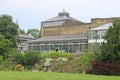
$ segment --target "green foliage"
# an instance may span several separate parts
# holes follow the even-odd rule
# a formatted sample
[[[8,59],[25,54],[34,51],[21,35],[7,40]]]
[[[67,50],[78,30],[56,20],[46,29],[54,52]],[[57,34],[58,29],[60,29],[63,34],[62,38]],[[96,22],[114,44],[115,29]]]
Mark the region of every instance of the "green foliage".
[[[7,39],[5,39],[3,35],[0,34],[0,55],[2,55],[4,59],[8,58],[9,52],[9,51],[11,48],[12,43]]]
[[[16,53],[11,56],[17,65],[18,64],[22,64],[23,66],[27,66],[27,68],[33,66],[37,63],[39,63],[39,62],[41,58],[39,54],[40,53],[34,52],[28,52],[26,53]]]
[[[60,57],[56,60],[60,63],[63,63],[68,61],[68,59],[64,57]]]
[[[9,42],[12,42],[12,47],[16,47],[18,45],[16,44],[18,39],[17,40],[18,30],[18,25],[12,21],[12,17],[8,15],[1,15],[0,18],[0,33],[2,36],[3,34],[5,38],[11,41]]]
[[[40,57],[43,59],[49,58],[49,53],[47,52],[42,52],[41,54],[40,52]]]
[[[15,59],[13,60],[18,64],[24,64],[24,57],[25,53],[16,53],[11,56]]]
[[[51,52],[49,55],[49,57],[57,58],[60,57],[64,57],[68,59],[69,60],[73,59],[74,55],[69,53],[65,53],[64,51],[64,53],[60,52]]]
[[[30,34],[37,39],[38,38],[40,37],[40,31],[37,29],[29,29],[27,32],[27,34]]]
[[[83,54],[81,57],[80,55],[79,64],[81,70],[87,69],[85,68],[91,69],[91,62],[96,58],[95,54],[92,54],[87,53]]]
[[[102,61],[111,62],[113,63],[119,61],[120,59],[120,19],[117,20],[116,19],[113,23],[113,26],[110,27],[104,37],[104,38],[107,42],[102,43],[101,50],[101,52],[100,57]]]
[[[25,34],[25,31],[21,29],[19,29],[19,31],[21,34]]]
[[[39,62],[40,58],[39,54],[36,52],[27,52],[24,56],[24,65],[29,66],[33,66],[37,63]]]
[[[0,55],[0,65],[3,61],[3,56]]]

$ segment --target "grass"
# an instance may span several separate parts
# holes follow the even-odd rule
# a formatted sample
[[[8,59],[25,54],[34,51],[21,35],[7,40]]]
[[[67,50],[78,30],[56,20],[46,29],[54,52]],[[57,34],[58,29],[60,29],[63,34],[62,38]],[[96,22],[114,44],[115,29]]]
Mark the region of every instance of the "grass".
[[[0,80],[120,80],[120,76],[108,76],[94,75],[80,74],[75,74],[61,73],[47,72],[21,72],[7,71],[0,71]]]

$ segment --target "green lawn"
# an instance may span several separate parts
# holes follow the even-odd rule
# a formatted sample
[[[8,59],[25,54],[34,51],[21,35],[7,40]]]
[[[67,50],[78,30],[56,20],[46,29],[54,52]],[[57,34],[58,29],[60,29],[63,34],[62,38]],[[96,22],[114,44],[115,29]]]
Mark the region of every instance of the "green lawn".
[[[105,76],[95,75],[91,75],[83,74],[85,75],[81,74],[74,74],[60,73],[46,72],[20,72],[6,71],[0,71],[0,80],[120,80],[120,76]]]

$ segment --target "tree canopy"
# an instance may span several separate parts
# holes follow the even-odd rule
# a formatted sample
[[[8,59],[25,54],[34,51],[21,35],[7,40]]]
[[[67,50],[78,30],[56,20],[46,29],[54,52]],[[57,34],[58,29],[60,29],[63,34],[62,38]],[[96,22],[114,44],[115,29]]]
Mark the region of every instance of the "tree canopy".
[[[27,34],[30,34],[37,39],[38,38],[40,37],[40,31],[37,29],[28,29]]]
[[[25,34],[25,31],[23,29],[19,29],[19,33],[24,34]]]
[[[101,60],[114,63],[115,62],[119,61],[120,59],[120,19],[118,19],[113,22],[113,26],[110,27],[106,33],[104,37],[104,39],[108,42],[104,42],[101,47]]]
[[[2,55],[4,59],[5,58],[8,56],[9,51],[11,48],[12,43],[7,39],[6,40],[4,36],[0,34],[0,55]]]
[[[5,38],[11,41],[9,42],[12,42],[12,47],[16,47],[17,46],[16,42],[17,43],[18,29],[18,25],[12,21],[12,17],[8,15],[1,15],[0,18],[0,33],[2,36],[3,34]]]

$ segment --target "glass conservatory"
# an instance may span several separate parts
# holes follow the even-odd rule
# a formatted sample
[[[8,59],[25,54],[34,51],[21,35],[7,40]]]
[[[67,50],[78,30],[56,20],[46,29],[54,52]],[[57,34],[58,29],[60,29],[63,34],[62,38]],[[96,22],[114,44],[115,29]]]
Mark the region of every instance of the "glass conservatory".
[[[93,51],[100,52],[100,46],[103,41],[105,41],[103,38],[103,37],[105,34],[107,30],[111,25],[112,27],[112,23],[107,23],[109,24],[105,24],[100,26],[96,28],[90,29],[89,33],[88,37],[89,35],[88,42],[89,47],[88,45],[89,48],[89,52],[95,52]]]
[[[31,51],[46,52],[57,51],[62,52],[75,53],[79,52],[83,52],[87,50],[88,42],[87,41],[87,37],[84,36],[86,35],[67,35],[65,36],[52,36],[48,37],[47,35],[47,37],[43,37],[37,40],[36,40],[29,42],[29,46],[30,44],[29,49]]]

